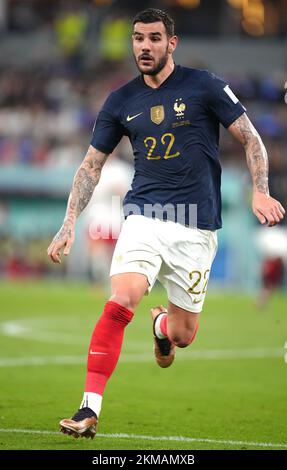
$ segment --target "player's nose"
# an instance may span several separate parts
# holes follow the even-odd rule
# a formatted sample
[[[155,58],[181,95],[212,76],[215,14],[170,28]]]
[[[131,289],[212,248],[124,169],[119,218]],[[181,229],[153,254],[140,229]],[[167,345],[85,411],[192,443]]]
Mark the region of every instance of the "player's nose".
[[[146,39],[142,42],[141,47],[142,52],[149,52],[151,50],[150,43],[149,39],[148,38]]]

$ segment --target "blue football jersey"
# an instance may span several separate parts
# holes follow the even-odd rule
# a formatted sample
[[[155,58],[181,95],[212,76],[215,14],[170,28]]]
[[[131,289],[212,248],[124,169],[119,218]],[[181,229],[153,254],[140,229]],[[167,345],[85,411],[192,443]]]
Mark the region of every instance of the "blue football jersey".
[[[141,75],[110,94],[99,114],[95,125],[91,145],[105,153],[111,153],[125,134],[130,140],[134,155],[135,171],[132,187],[124,199],[124,212],[126,216],[132,213],[139,213],[151,217],[158,217],[157,206],[166,208],[162,214],[164,220],[172,220],[190,226],[196,225],[201,229],[214,230],[221,227],[221,166],[219,160],[219,127],[220,123],[227,128],[246,110],[233,93],[226,82],[208,71],[189,68],[176,65],[173,71],[156,90],[148,86]],[[196,208],[196,223],[194,223],[194,208]]]

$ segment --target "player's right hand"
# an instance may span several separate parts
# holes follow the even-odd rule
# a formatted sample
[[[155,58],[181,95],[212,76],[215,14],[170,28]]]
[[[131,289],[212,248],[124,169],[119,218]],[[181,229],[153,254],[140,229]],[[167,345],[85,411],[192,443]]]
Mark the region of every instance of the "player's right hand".
[[[284,218],[285,214],[285,210],[279,201],[273,198],[268,194],[263,193],[258,191],[253,191],[253,200],[252,204],[253,212],[259,220],[261,224],[266,224],[271,227],[279,223]]]
[[[61,251],[64,247],[64,254],[66,257],[69,253],[71,248],[74,241],[75,231],[74,233],[74,228],[69,225],[67,226],[64,224],[55,236],[52,241],[47,250],[48,255],[54,263],[61,263]]]

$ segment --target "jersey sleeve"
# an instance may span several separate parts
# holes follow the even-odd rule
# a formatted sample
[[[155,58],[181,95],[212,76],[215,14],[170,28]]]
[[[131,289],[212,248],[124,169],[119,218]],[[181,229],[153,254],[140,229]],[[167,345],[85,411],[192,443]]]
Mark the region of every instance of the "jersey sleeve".
[[[208,87],[208,97],[207,95],[208,106],[211,111],[223,125],[226,129],[239,117],[247,110],[240,102],[227,83],[223,80],[213,74],[209,74]]]
[[[116,100],[113,93],[111,93],[104,104],[98,115],[94,126],[92,139],[91,141],[91,145],[100,151],[106,154],[112,153],[124,134],[124,130],[121,124],[117,113],[119,110],[119,105],[118,100]]]

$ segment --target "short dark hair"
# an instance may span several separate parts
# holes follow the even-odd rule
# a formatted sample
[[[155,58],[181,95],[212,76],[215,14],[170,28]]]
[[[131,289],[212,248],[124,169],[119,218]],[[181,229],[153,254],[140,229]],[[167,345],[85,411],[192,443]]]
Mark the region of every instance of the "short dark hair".
[[[141,22],[147,24],[161,21],[164,25],[168,36],[170,37],[174,36],[175,32],[174,21],[167,13],[159,9],[151,8],[149,8],[145,10],[138,13],[135,17],[133,21],[133,25],[134,25],[139,22]]]

